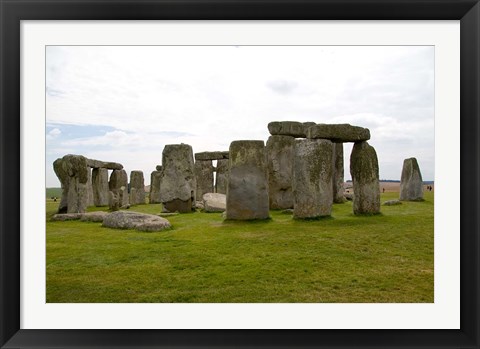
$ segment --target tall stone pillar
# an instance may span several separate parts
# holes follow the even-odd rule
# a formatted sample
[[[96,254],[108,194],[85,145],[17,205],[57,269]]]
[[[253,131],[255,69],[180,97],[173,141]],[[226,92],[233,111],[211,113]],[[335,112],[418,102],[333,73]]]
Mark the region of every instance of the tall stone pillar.
[[[196,196],[196,182],[194,166],[193,150],[189,144],[180,144],[166,145],[162,153],[162,172],[160,184],[161,189],[160,196],[160,200],[167,211],[173,212],[177,211],[181,213],[191,212],[194,208]]]
[[[215,191],[217,193],[226,194],[229,172],[229,159],[218,159],[217,162],[216,170]]]
[[[125,206],[129,204],[128,185],[128,178],[127,174],[125,170],[121,169],[122,170],[113,170],[110,176],[109,185],[109,190],[112,191],[119,200],[119,206]]]
[[[94,198],[93,190],[92,173],[92,168],[88,166],[87,165],[88,174],[87,189],[88,195],[87,206],[93,206],[95,205]]]
[[[350,170],[352,178],[354,194],[353,203],[353,210],[354,214],[376,214],[380,213],[380,199],[379,176],[379,169],[377,155],[375,149],[365,141],[363,141],[354,143],[350,159]]]
[[[108,173],[108,169],[104,168],[94,168],[92,172],[92,182],[93,190],[94,206],[107,206],[109,203],[109,192]]]
[[[333,203],[344,203],[346,200],[344,196],[344,158],[343,143],[333,143]]]
[[[277,135],[271,135],[268,140],[266,146],[268,173],[269,195],[269,201],[270,209],[286,209],[293,208],[293,201],[294,203],[292,188],[293,167],[295,138],[291,136]]]
[[[423,181],[419,166],[416,158],[410,158],[404,160],[401,177],[400,190],[400,201],[423,201]]]
[[[230,144],[229,155],[229,177],[226,196],[226,219],[236,220],[269,219],[268,181],[267,176],[266,155],[263,141],[245,140],[243,141],[234,141]]]
[[[130,178],[130,204],[132,205],[145,204],[145,196],[144,179],[143,172],[138,170],[133,170],[135,171],[131,171]]]
[[[299,139],[295,141],[295,152],[293,169],[293,184],[294,206],[293,217],[299,219],[311,219],[331,215],[333,199],[333,195],[332,172],[333,144],[330,140],[322,139]]]
[[[152,204],[156,204],[161,203],[160,198],[160,188],[161,172],[162,168],[161,166],[157,166],[157,170],[153,171],[152,170],[151,177],[150,188],[149,203]]]
[[[214,187],[214,169],[212,164],[212,160],[196,160],[194,165],[195,169],[196,185],[196,197],[201,199],[205,193],[213,193]]]

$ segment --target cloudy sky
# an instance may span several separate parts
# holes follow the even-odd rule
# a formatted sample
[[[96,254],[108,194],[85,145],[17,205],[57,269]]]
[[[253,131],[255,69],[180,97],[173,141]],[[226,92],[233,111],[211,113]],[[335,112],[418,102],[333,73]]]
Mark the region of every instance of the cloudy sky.
[[[150,181],[150,174],[161,161],[162,150],[166,144],[187,143],[193,147],[194,152],[227,150],[231,141],[241,139],[268,140],[267,122],[286,120],[323,123],[347,123],[369,128],[371,133],[370,144],[375,147],[378,155],[381,179],[400,179],[403,158],[414,157],[418,159],[424,180],[434,180],[434,47],[428,46],[133,46],[48,46],[46,52],[46,187],[59,187],[60,183],[53,172],[52,164],[54,160],[67,154],[81,154],[89,158],[122,163],[127,171],[143,169],[147,185]],[[349,168],[350,143],[345,145],[345,180],[350,179]]]

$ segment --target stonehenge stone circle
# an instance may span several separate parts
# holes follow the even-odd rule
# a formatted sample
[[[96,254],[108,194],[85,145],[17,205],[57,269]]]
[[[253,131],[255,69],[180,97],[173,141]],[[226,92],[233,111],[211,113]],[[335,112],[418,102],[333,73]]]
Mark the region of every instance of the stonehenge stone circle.
[[[284,209],[293,208],[294,201],[293,198],[292,186],[293,168],[294,154],[295,138],[291,136],[273,135],[269,137],[266,146],[268,174],[269,194],[269,201],[270,209]]]
[[[138,170],[132,170],[130,176],[130,204],[132,205],[145,204],[145,192],[144,179],[143,172]]]
[[[344,158],[343,143],[333,143],[333,203],[344,203],[346,200],[344,196]]]
[[[366,128],[359,127],[348,124],[317,124],[312,126],[307,129],[306,134],[307,138],[314,139],[329,139],[333,142],[354,142],[365,141],[370,139],[370,131]]]
[[[416,158],[409,158],[404,160],[403,165],[401,177],[400,190],[400,201],[423,201],[423,181],[419,166]]]
[[[214,169],[212,164],[212,160],[196,160],[194,165],[195,169],[196,183],[196,198],[202,198],[204,193],[213,193],[214,189]]]
[[[293,169],[293,191],[294,199],[293,218],[310,219],[331,215],[333,199],[333,191],[332,176],[333,168],[332,164],[333,152],[333,144],[330,140],[318,139],[299,139],[295,141],[295,152]]]
[[[94,168],[92,172],[92,176],[93,196],[95,206],[107,206],[109,203],[109,190],[108,173],[108,169],[104,168]]]
[[[229,178],[227,187],[226,202],[226,219],[239,220],[268,219],[269,215],[268,182],[267,175],[266,156],[264,142],[255,140],[240,140],[231,142],[229,150]]]
[[[228,178],[229,174],[229,160],[227,159],[219,159],[221,160],[217,160],[216,173],[215,188],[215,192],[218,193],[222,194],[226,194]]]
[[[161,167],[160,165],[160,170],[152,171],[151,176],[149,202],[151,204],[156,204],[161,203],[160,198],[160,189],[161,171]],[[159,166],[156,167],[159,168]]]
[[[354,214],[376,214],[380,213],[380,198],[379,175],[379,171],[377,155],[375,149],[365,141],[354,143],[350,159],[350,170],[353,183],[354,196],[353,199],[353,208]]]
[[[173,212],[177,211],[181,213],[191,212],[194,208],[196,197],[196,182],[194,165],[193,150],[189,144],[180,144],[166,145],[162,153],[162,173],[160,183],[161,190],[160,193],[160,200],[167,211]]]
[[[307,129],[316,124],[312,122],[305,122],[305,123],[293,121],[273,121],[268,124],[268,129],[271,135],[279,135],[290,136],[298,138],[305,138],[306,136]]]

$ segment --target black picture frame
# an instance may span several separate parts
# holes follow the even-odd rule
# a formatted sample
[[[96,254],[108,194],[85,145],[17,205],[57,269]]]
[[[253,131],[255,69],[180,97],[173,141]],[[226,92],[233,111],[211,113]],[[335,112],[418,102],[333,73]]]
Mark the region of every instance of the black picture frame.
[[[480,348],[479,296],[480,292],[479,196],[480,88],[480,5],[477,0],[234,0],[72,0],[0,0],[1,45],[0,144],[0,347],[5,348],[63,348],[104,347],[115,348],[170,347],[174,348],[217,347],[262,347],[377,348]],[[461,328],[457,330],[24,330],[20,328],[20,176],[20,20],[129,20],[133,19],[238,20],[242,19],[285,20],[460,20],[461,32],[461,187]]]

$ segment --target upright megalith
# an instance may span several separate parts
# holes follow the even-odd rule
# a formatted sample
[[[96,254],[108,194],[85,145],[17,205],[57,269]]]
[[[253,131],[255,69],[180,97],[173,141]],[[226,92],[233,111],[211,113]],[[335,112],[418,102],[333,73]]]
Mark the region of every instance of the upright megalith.
[[[423,201],[423,181],[419,166],[416,158],[409,158],[404,160],[401,177],[400,190],[400,201]]]
[[[130,204],[132,205],[145,204],[145,194],[144,177],[143,172],[138,170],[133,170],[135,171],[131,171],[130,178]]]
[[[273,135],[269,137],[266,146],[268,175],[269,201],[270,209],[284,209],[293,208],[293,195],[292,188],[293,166],[294,154],[295,138],[291,136]]]
[[[87,165],[87,158],[80,155],[73,155],[69,154],[60,159],[58,159],[53,163],[54,170],[62,185],[62,197],[58,213],[81,213],[85,212],[88,205],[88,201],[89,195],[88,191],[89,169]]]
[[[104,168],[94,168],[92,172],[92,177],[93,197],[95,206],[107,206],[109,203],[109,190],[108,173],[108,169]]]
[[[157,170],[153,171],[152,170],[151,177],[150,186],[149,203],[152,204],[156,204],[161,203],[160,198],[160,188],[161,172],[162,168],[161,166],[157,166]]]
[[[166,145],[162,153],[162,171],[160,183],[161,190],[160,195],[160,200],[167,211],[173,212],[177,211],[181,213],[191,212],[194,208],[196,196],[196,182],[194,164],[193,151],[191,145],[181,144]]]
[[[194,165],[195,169],[196,185],[196,198],[202,198],[205,193],[213,193],[214,189],[214,168],[212,164],[212,160],[196,160]]]
[[[249,140],[241,140],[239,141],[234,141],[230,144],[229,155],[229,178],[227,187],[226,202],[226,218],[234,220],[244,220],[265,219],[269,218],[269,208],[268,185],[265,146],[263,141]]]
[[[299,219],[311,219],[331,215],[333,199],[333,195],[332,172],[333,144],[330,140],[320,139],[300,139],[295,142],[294,154],[293,177],[293,190],[294,202],[293,217]]]
[[[92,181],[92,169],[87,165],[88,174],[87,187],[87,193],[88,197],[87,202],[87,206],[94,206],[93,184]]]
[[[221,159],[217,160],[216,172],[215,185],[215,192],[218,193],[222,194],[226,194],[229,174],[229,159]]]
[[[120,207],[125,206],[129,204],[128,187],[128,178],[127,174],[125,170],[121,169],[122,170],[113,170],[110,176],[109,185],[109,189],[112,194],[113,195],[109,195],[109,204],[110,208],[116,205]],[[111,198],[115,198],[116,199],[112,202]]]
[[[379,175],[379,169],[377,155],[375,149],[365,141],[354,143],[350,159],[350,170],[353,183],[354,196],[353,199],[353,208],[354,214],[376,214],[380,213],[380,198]]]
[[[343,143],[333,143],[333,203],[344,203],[346,200],[344,194],[344,158]]]

